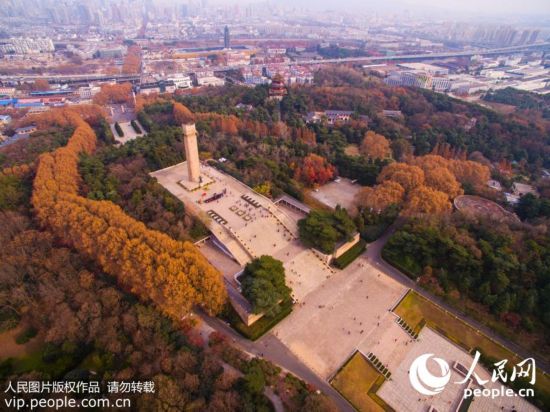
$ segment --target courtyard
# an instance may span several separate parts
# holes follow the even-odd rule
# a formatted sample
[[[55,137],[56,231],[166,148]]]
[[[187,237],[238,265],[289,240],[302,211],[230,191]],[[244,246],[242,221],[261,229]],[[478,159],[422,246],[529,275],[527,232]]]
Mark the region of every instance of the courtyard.
[[[439,411],[456,411],[462,400],[465,387],[473,388],[480,387],[474,379],[463,384],[456,383],[464,380],[464,376],[453,368],[453,363],[458,362],[468,369],[473,361],[473,356],[457,346],[452,344],[448,340],[426,326],[421,332],[418,340],[408,346],[408,350],[404,355],[403,359],[392,371],[392,379],[383,384],[376,394],[394,409],[401,412],[423,412],[432,407]],[[430,354],[443,359],[449,364],[451,375],[449,382],[439,394],[431,396],[422,395],[413,388],[409,381],[409,369],[413,361],[418,357],[425,354]],[[500,396],[493,399],[489,397],[478,397],[474,399],[468,410],[473,411],[494,411],[501,410],[534,411],[538,409],[519,396],[509,397]],[[482,380],[490,380],[483,386],[488,389],[501,387],[500,383],[494,383],[490,381],[491,377],[488,371],[478,365],[476,372]],[[436,362],[429,362],[428,369],[437,376],[438,372],[435,368]]]
[[[305,363],[323,378],[328,379],[349,357],[357,348],[374,339],[373,334],[395,324],[395,315],[388,311],[406,292],[407,288],[392,279],[382,274],[368,263],[365,258],[361,257],[345,269],[338,272],[306,296],[295,309],[292,314],[275,327],[273,333]],[[404,339],[408,336],[403,331]]]
[[[140,124],[139,126],[142,131],[143,132],[139,134],[135,131],[130,122],[121,122],[119,124],[125,136],[119,136],[115,129],[114,123],[110,125],[111,131],[116,141],[121,144],[124,144],[139,137],[144,136],[143,128]]]
[[[441,321],[445,327],[453,327],[442,319],[437,319],[439,312],[429,309],[429,303],[418,305],[407,287],[376,269],[363,254],[344,270],[336,270],[323,263],[313,250],[303,246],[297,238],[297,221],[303,215],[256,193],[244,184],[212,167],[201,164],[201,174],[209,184],[196,190],[187,190],[179,183],[185,174],[186,166],[185,162],[150,174],[168,190],[183,202],[186,208],[205,221],[214,236],[211,240],[199,246],[209,261],[221,271],[230,285],[238,286],[234,277],[250,259],[266,254],[281,260],[285,268],[287,283],[293,290],[293,296],[296,301],[293,312],[275,326],[270,332],[307,366],[325,380],[330,380],[355,352],[360,351],[365,358],[373,354],[391,374],[391,378],[383,383],[376,394],[394,409],[406,411],[424,411],[433,406],[438,410],[453,410],[460,404],[462,388],[456,384],[436,397],[423,398],[413,389],[408,380],[408,372],[413,359],[424,353],[433,353],[447,360],[451,365],[457,360],[469,366],[473,358],[468,352],[428,327],[421,328],[427,320],[427,327]],[[500,398],[495,400],[483,398],[474,400],[470,408],[474,410],[509,408],[508,399],[512,399],[525,410],[536,410],[520,398]],[[340,186],[344,181],[331,183],[328,191],[318,192],[336,199],[340,190],[346,193],[349,205],[359,187],[347,182]],[[398,322],[400,315],[415,332],[421,331],[417,339]],[[344,189],[353,187],[353,195]],[[223,245],[225,252],[218,248]]]
[[[331,208],[334,208],[339,205],[349,210],[354,206],[354,201],[356,194],[360,191],[361,187],[359,184],[355,184],[346,178],[340,178],[339,181],[332,181],[311,192],[310,195],[320,202]]]
[[[300,301],[308,294],[336,272],[322,261],[312,250],[303,246],[297,237],[297,224],[296,215],[289,216],[283,208],[255,192],[246,185],[208,165],[201,164],[201,175],[211,183],[193,191],[186,190],[179,182],[186,174],[186,163],[185,162],[151,173],[158,182],[184,203],[185,207],[205,222],[215,237],[227,250],[238,264],[239,270],[251,259],[265,255],[270,255],[283,262],[287,278],[287,284],[292,288],[294,299]],[[227,277],[232,278],[219,256],[211,261]],[[229,272],[235,268],[232,264]],[[217,266],[216,262],[220,262],[221,266]]]

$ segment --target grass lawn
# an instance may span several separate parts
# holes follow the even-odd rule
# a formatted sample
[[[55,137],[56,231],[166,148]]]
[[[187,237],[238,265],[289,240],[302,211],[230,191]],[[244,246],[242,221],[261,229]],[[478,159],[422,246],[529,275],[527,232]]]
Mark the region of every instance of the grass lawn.
[[[383,379],[381,374],[374,369],[360,352],[356,352],[341,369],[331,381],[331,385],[339,392],[360,412],[367,411],[384,411],[383,401],[377,397],[378,403],[369,393],[372,386],[381,378]]]
[[[222,313],[221,318],[225,320],[238,332],[245,337],[253,341],[255,341],[266,333],[273,327],[292,312],[292,300],[289,299],[280,303],[280,311],[275,316],[271,317],[264,316],[249,326],[244,323],[231,305],[227,306],[226,310]]]
[[[402,318],[414,329],[424,320],[429,327],[444,335],[449,339],[469,351],[475,348],[480,348],[483,353],[499,360],[508,359],[509,364],[515,364],[523,360],[508,349],[495,342],[451,314],[413,291],[410,291],[393,311]],[[550,381],[549,376],[544,374],[538,370],[535,388],[535,392],[540,392],[546,396],[550,396]]]

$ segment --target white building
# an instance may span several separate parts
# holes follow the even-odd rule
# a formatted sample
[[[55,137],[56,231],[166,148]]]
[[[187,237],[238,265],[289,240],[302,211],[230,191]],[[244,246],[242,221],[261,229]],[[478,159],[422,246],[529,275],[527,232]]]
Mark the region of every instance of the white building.
[[[501,183],[493,179],[491,179],[487,181],[487,186],[493,189],[498,191],[502,191],[502,188]]]
[[[432,87],[433,78],[431,74],[423,71],[394,71],[385,79],[385,83],[391,86],[399,86],[418,87],[427,89],[431,89]]]
[[[339,123],[347,123],[352,119],[353,111],[335,110],[328,110],[324,111],[318,111],[310,112],[306,115],[305,120],[308,123],[319,123],[322,121],[326,121],[327,124],[332,125]],[[360,116],[360,119],[367,120],[366,116]]]
[[[7,115],[0,115],[0,126],[6,125],[10,123],[12,119],[11,120],[11,116]]]
[[[6,95],[10,97],[16,96],[15,95],[16,93],[16,89],[12,87],[0,87],[0,95]]]
[[[81,100],[89,100],[93,98],[101,89],[99,86],[84,86],[78,88],[78,93]]]
[[[449,74],[449,70],[446,68],[424,63],[419,63],[414,62],[410,63],[401,63],[397,65],[402,68],[409,69],[415,71],[422,71],[430,74],[434,76],[445,76]]]
[[[532,194],[536,196],[538,196],[538,192],[537,192],[536,188],[531,185],[515,182],[512,186],[513,194],[519,197],[521,197],[527,194]]]
[[[201,77],[197,78],[197,82],[199,86],[212,86],[217,87],[226,85],[225,84],[225,80],[214,76],[208,76],[206,77]]]
[[[449,78],[445,77],[433,77],[432,80],[432,89],[437,92],[445,92],[450,90],[451,86],[451,82]]]
[[[7,40],[6,44],[0,45],[0,53],[4,53],[7,54],[11,53],[18,54],[36,54],[44,52],[53,52],[55,49],[53,42],[50,38],[38,38],[34,39],[28,38],[14,38]]]
[[[193,82],[190,76],[182,73],[178,73],[180,74],[175,74],[171,75],[166,79],[174,83],[176,88],[179,89],[189,89],[193,87]]]

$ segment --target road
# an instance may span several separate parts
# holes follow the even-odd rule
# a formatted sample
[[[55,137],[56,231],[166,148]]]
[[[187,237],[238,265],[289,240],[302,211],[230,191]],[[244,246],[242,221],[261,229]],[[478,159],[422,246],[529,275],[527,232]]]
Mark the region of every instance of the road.
[[[478,55],[488,55],[513,53],[524,50],[541,48],[546,49],[550,48],[550,43],[541,43],[528,45],[508,47],[495,49],[477,49],[468,51],[456,52],[431,53],[423,54],[402,55],[382,56],[368,56],[344,58],[296,61],[285,64],[289,66],[298,65],[338,64],[345,63],[358,63],[362,62],[367,63],[393,61],[418,60],[457,57],[464,57]],[[202,70],[217,72],[240,69],[246,67],[259,68],[265,65],[236,65],[234,66],[223,66],[209,67]]]
[[[539,356],[530,353],[516,343],[497,334],[488,327],[464,314],[455,307],[449,304],[421,287],[415,282],[403,273],[385,261],[380,255],[385,244],[391,236],[400,226],[402,222],[398,222],[390,227],[383,236],[376,241],[368,245],[366,256],[368,260],[371,264],[382,272],[426,298],[442,307],[455,316],[500,344],[515,352],[522,359],[534,357],[538,368],[546,373],[550,370],[548,362]]]
[[[286,347],[277,337],[270,333],[253,342],[241,336],[226,323],[217,318],[213,318],[199,311],[198,315],[212,328],[222,332],[230,338],[237,347],[246,352],[267,359],[316,387],[333,399],[340,411],[354,411],[353,407],[326,381],[311,370]],[[364,256],[371,264],[382,272],[431,301],[436,303],[466,323],[488,336],[495,341],[515,352],[520,358],[528,358],[533,356],[515,343],[498,335],[484,325],[468,317],[438,297],[423,289],[419,285],[397,269],[383,260],[381,254],[383,247],[390,237],[401,226],[401,220],[392,225],[381,238],[374,242],[369,244]],[[543,372],[548,373],[548,362],[534,355],[537,365]]]
[[[301,65],[334,64],[348,63],[397,61],[457,57],[464,57],[476,55],[485,55],[504,54],[533,49],[548,49],[550,46],[549,42],[534,44],[491,49],[473,49],[468,51],[401,55],[385,56],[368,56],[333,59],[328,59],[296,61],[287,64],[288,66]],[[136,84],[139,80],[139,75],[127,75],[117,74],[113,75],[99,74],[74,74],[68,75],[50,74],[48,75],[0,75],[0,81],[14,81],[25,82],[32,81],[38,78],[44,78],[53,83],[59,82],[64,83],[83,82],[117,80],[118,83],[128,81]],[[243,65],[215,66],[204,68],[203,71],[211,71],[218,72],[241,69],[247,67],[252,68],[265,66],[263,65]],[[152,59],[149,62],[156,60]]]
[[[316,374],[298,359],[285,345],[281,343],[277,337],[270,333],[263,336],[255,342],[250,341],[239,334],[227,324],[218,318],[213,318],[201,312],[198,313],[202,320],[215,330],[222,332],[231,339],[236,346],[242,350],[256,356],[260,356],[270,361],[295,375],[301,379],[317,388],[327,395],[332,398],[339,410],[345,412],[352,412],[356,410],[327,382]]]

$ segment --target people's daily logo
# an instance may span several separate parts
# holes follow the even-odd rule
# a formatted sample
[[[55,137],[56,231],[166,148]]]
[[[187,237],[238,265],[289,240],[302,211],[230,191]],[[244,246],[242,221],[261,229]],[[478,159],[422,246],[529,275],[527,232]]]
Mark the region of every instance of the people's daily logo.
[[[494,363],[490,379],[484,379],[475,371],[482,354],[477,350],[469,370],[464,366],[455,361],[453,368],[465,378],[451,383],[466,386],[464,390],[464,398],[471,396],[489,396],[494,399],[500,396],[520,397],[534,397],[534,390],[532,386],[536,381],[536,367],[534,358],[528,358],[514,365],[510,368],[506,359]],[[442,392],[451,379],[451,372],[448,361],[437,357],[430,353],[419,355],[412,363],[409,372],[409,379],[412,386],[419,393],[428,396],[433,396]],[[524,382],[523,386],[516,391],[504,386],[508,383],[513,382],[519,377]],[[474,386],[469,384],[475,382]]]
[[[449,382],[451,375],[450,369],[448,363],[443,359],[436,357],[433,354],[429,353],[428,354],[424,354],[416,358],[411,365],[410,369],[409,378],[411,384],[415,390],[422,394],[430,396],[435,395],[441,392]],[[437,375],[432,374],[428,368],[428,363],[433,364],[435,370],[439,369],[440,373]]]

